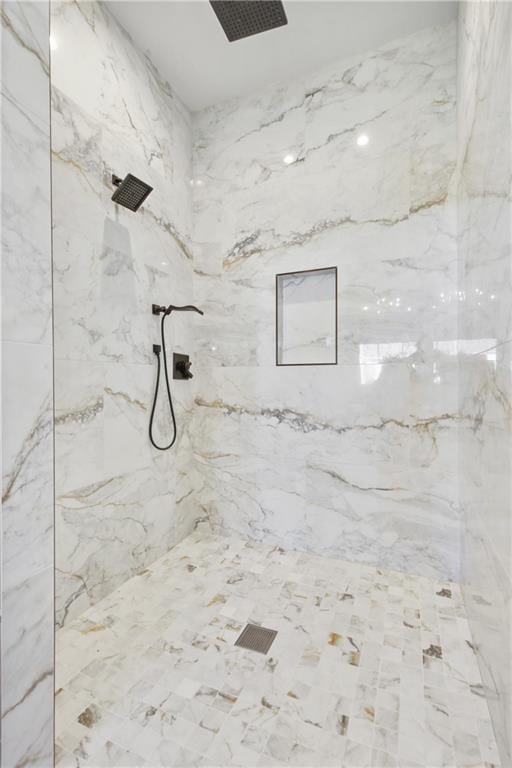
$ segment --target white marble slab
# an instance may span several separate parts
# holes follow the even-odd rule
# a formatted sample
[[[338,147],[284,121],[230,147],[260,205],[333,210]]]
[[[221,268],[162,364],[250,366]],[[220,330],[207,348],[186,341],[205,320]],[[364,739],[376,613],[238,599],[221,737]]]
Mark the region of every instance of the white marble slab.
[[[57,562],[57,614],[59,623],[76,615],[151,563],[205,516],[193,497],[196,481],[188,432],[193,398],[192,384],[172,382],[180,434],[175,451],[160,455],[149,443],[148,426],[157,366],[151,345],[159,341],[159,319],[151,315],[151,304],[192,303],[191,199],[191,131],[189,114],[151,64],[100,3],[70,4],[52,3],[52,119],[55,300]],[[113,204],[111,173],[123,176],[129,171],[155,188],[137,214]],[[194,356],[194,317],[173,317],[167,323],[168,354],[178,350]],[[161,386],[156,424],[159,437],[171,435],[172,424]]]
[[[458,416],[457,391],[457,242],[454,176],[456,157],[456,30],[454,24],[395,41],[382,49],[336,63],[310,76],[205,110],[194,116],[194,178],[195,300],[206,309],[208,322],[196,328],[200,361],[193,434],[199,470],[206,480],[197,494],[215,529],[313,552],[374,563],[427,575],[459,576],[460,518],[457,505],[456,456]],[[339,269],[339,366],[289,369],[275,367],[275,274],[329,266]]]
[[[278,365],[301,364],[335,364],[337,360],[337,277],[335,268],[285,274],[276,276],[276,361]]]
[[[460,503],[464,516],[462,567],[463,586],[483,679],[503,764],[510,764],[512,757],[512,664],[510,635],[512,623],[511,603],[512,587],[511,556],[512,551],[511,502],[511,425],[512,373],[511,362],[512,334],[511,247],[512,129],[510,98],[512,71],[510,40],[512,32],[512,8],[507,3],[492,2],[484,4],[472,3],[462,6],[459,22],[459,146],[458,191],[459,213],[459,307],[460,387],[459,408],[462,417],[459,444]]]
[[[2,415],[1,606],[2,614],[0,646],[2,725],[1,763],[7,767],[26,765],[42,768],[53,766],[53,629],[53,503],[52,342],[49,83],[49,3],[34,2],[5,2],[2,6],[1,50],[2,60],[2,89],[1,93],[2,151],[1,219],[2,225],[2,319],[1,338],[2,368]]]
[[[49,85],[48,8],[46,3],[9,1],[4,4],[2,35],[2,171],[4,179],[2,190],[2,336],[3,340],[50,344],[52,332],[51,317],[51,265],[49,260],[51,231],[49,223],[50,196],[48,140],[49,132]]]

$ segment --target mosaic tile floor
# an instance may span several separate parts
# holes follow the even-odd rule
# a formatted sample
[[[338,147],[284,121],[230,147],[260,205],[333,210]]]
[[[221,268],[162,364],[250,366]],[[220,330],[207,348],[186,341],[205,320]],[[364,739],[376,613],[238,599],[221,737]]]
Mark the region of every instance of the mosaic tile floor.
[[[230,539],[192,536],[57,634],[57,766],[68,766],[373,766],[384,767],[497,766],[498,758],[475,656],[458,586],[357,564],[334,561]],[[233,646],[247,621],[279,630],[267,656]]]

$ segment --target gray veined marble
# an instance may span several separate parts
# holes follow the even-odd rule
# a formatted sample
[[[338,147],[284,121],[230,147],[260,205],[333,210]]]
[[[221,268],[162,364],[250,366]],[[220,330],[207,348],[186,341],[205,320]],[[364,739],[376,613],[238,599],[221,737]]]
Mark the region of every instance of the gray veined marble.
[[[56,706],[57,767],[64,768],[82,760],[95,765],[150,766],[237,766],[304,765],[316,768],[371,765],[412,767],[500,765],[459,585],[360,564],[329,559],[229,537],[191,535],[163,557],[58,632],[59,661]],[[279,630],[266,656],[234,645],[246,623],[257,623]]]
[[[215,530],[318,553],[364,561],[431,576],[458,577],[460,524],[457,499],[456,464],[457,429],[460,421],[457,402],[457,252],[454,175],[456,160],[456,27],[452,24],[395,41],[381,49],[332,65],[306,78],[205,110],[194,117],[194,285],[196,302],[205,308],[209,323],[197,328],[202,373],[197,381],[193,431],[196,461],[203,480],[197,495]],[[275,274],[333,265],[339,269],[338,367],[275,369]],[[369,137],[365,147],[357,143],[360,133]]]
[[[1,761],[4,768],[26,765],[48,768],[53,764],[53,635],[53,421],[51,261],[49,86],[49,57],[48,44],[49,4],[44,2],[3,2],[1,11],[2,101],[2,425],[1,593],[2,615],[1,638],[1,707],[2,727]]]
[[[460,502],[464,515],[462,578],[469,620],[475,640],[484,684],[503,764],[510,764],[512,757],[512,692],[511,622],[512,588],[511,557],[512,550],[511,497],[512,313],[512,242],[512,115],[511,111],[512,61],[510,42],[512,31],[512,7],[506,2],[464,3],[459,20],[459,156],[458,179],[459,222],[459,409],[463,416],[459,437]]]
[[[510,624],[510,514],[511,319],[510,314],[510,51],[511,11],[507,3],[464,3],[459,22],[459,120],[456,126],[456,26],[427,29],[299,79],[191,115],[101,3],[52,3],[52,145],[50,149],[48,4],[5,2],[2,7],[2,124],[3,162],[2,213],[3,496],[2,515],[2,764],[49,767],[52,763],[53,623],[53,432],[55,428],[56,612],[64,640],[59,699],[68,719],[58,757],[65,763],[77,740],[97,760],[139,765],[141,753],[156,763],[241,759],[338,760],[340,743],[348,764],[455,764],[498,763],[483,693],[487,696],[505,766],[510,745]],[[275,274],[333,265],[339,274],[339,366],[295,369],[275,366]],[[180,433],[177,452],[156,456],[145,440],[155,372],[151,348],[158,329],[149,304],[175,302],[180,295],[202,307],[208,318],[174,317],[169,327],[169,346],[197,357],[198,378],[174,384]],[[237,687],[210,664],[228,640],[273,599],[286,654],[257,670],[268,689],[244,684],[250,664],[242,663]],[[139,175],[156,189],[136,216],[112,205],[111,173]],[[121,654],[107,661],[96,658],[98,647],[111,652],[136,624],[133,641],[141,666]],[[50,158],[52,163],[54,330],[51,305]],[[323,322],[305,339],[308,347],[328,346]],[[163,622],[154,647],[145,645],[146,621]],[[191,531],[205,527],[228,537],[224,541],[197,535],[178,546]],[[196,577],[200,600],[190,618],[188,590]],[[170,565],[179,576],[171,609],[167,581]],[[156,428],[164,436],[170,420],[161,403]],[[147,597],[151,620],[128,607]],[[470,631],[455,582],[462,574]],[[163,653],[176,657],[175,669],[159,669]],[[332,659],[343,663],[341,699]],[[343,585],[334,597],[325,573]],[[204,664],[204,681],[185,670]],[[327,631],[319,647],[315,625]],[[249,710],[262,728],[245,722]],[[222,723],[232,711],[233,732]],[[293,353],[305,353],[296,337]]]
[[[281,365],[292,364],[334,364],[337,360],[337,279],[336,270],[331,267],[317,270],[280,275],[276,279],[276,362]]]
[[[152,563],[191,530],[204,513],[194,496],[199,477],[192,467],[190,428],[193,399],[192,387],[185,382],[173,383],[180,436],[177,451],[156,455],[146,438],[155,373],[152,343],[157,341],[158,320],[151,315],[151,303],[170,304],[187,295],[192,301],[191,188],[191,142],[189,114],[146,57],[100,3],[52,3],[52,138],[55,315],[56,571],[57,620],[60,626]],[[136,214],[112,203],[111,172],[124,176],[128,171],[148,182],[155,190]],[[195,319],[175,317],[168,325],[168,343],[178,350],[193,355]],[[157,430],[167,436],[170,417],[161,398],[157,416]]]

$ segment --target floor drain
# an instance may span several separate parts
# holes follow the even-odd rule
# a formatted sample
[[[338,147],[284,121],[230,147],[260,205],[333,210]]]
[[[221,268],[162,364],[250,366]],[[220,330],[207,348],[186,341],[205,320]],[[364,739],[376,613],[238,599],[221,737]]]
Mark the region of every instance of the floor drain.
[[[255,651],[263,654],[267,653],[277,634],[276,630],[269,629],[253,624],[247,624],[235,643],[236,646]]]

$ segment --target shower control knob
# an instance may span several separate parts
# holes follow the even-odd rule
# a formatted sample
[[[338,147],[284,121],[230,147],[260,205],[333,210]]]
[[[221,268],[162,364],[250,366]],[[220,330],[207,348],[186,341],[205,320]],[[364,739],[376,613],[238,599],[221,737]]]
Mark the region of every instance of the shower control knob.
[[[177,369],[182,373],[184,377],[188,379],[193,377],[193,375],[190,371],[191,366],[191,362],[189,361],[182,361],[177,363]]]
[[[173,378],[178,379],[189,379],[193,378],[193,374],[190,370],[192,364],[187,355],[182,354],[174,353],[174,374]]]

